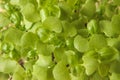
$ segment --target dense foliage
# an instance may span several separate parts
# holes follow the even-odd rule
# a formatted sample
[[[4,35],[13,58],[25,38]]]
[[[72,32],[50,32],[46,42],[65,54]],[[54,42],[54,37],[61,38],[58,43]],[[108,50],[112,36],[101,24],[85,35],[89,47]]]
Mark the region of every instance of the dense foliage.
[[[120,0],[0,0],[0,80],[58,80],[120,80],[120,22]]]

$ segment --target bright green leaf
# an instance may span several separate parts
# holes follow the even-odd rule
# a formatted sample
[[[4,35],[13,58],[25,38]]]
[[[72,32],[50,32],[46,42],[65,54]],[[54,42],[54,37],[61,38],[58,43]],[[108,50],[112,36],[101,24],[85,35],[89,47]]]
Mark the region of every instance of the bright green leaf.
[[[38,13],[36,8],[34,4],[31,3],[27,3],[24,7],[22,11],[24,16],[25,16],[26,19],[31,22],[35,22],[40,20],[40,16],[39,13]]]

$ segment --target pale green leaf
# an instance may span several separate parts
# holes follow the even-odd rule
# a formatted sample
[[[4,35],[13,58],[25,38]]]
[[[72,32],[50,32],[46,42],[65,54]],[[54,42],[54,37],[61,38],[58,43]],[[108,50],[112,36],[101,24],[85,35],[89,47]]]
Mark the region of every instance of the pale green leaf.
[[[100,21],[100,25],[102,32],[104,32],[106,36],[110,37],[115,35],[115,31],[114,33],[113,28],[110,21],[105,20],[101,20],[103,21]]]
[[[57,33],[60,33],[62,30],[62,26],[61,22],[58,18],[54,17],[51,16],[51,17],[46,18],[44,22],[43,23],[44,28],[49,29],[47,30],[53,31]]]
[[[82,58],[83,62],[83,66],[85,67],[85,71],[87,75],[91,75],[97,70],[98,64],[97,57],[97,53],[94,51],[90,51],[86,53]]]
[[[83,52],[87,51],[89,47],[88,40],[87,39],[82,37],[83,36],[77,35],[74,39],[74,46],[79,52]]]
[[[119,32],[120,28],[119,25],[120,25],[119,21],[120,23],[120,15],[118,14],[119,15],[114,15],[112,18],[111,24],[112,26],[113,31],[117,34],[120,34],[120,30]]]
[[[34,65],[33,68],[33,72],[32,73],[34,79],[35,77],[35,80],[47,80],[47,68],[39,66],[40,65]]]
[[[110,80],[120,80],[120,74],[115,73],[112,73],[111,77],[110,75]]]
[[[98,72],[101,77],[104,77],[108,75],[110,67],[108,64],[104,64],[103,63],[99,64],[98,68]]]
[[[87,29],[81,29],[78,31],[78,35],[79,34],[83,37],[87,38],[89,35],[89,33]]]
[[[53,45],[48,45],[41,42],[38,42],[36,45],[36,47],[38,51],[39,54],[48,55],[46,56],[51,55],[55,48]]]
[[[26,74],[24,69],[19,65],[15,68],[14,67],[15,71],[13,74],[12,79],[13,80],[25,80]]]
[[[14,5],[17,4],[19,4],[19,1],[21,0],[10,0],[10,3]]]
[[[120,62],[118,61],[116,61],[112,63],[110,67],[110,72],[120,74],[120,67],[119,69],[120,65]]]
[[[9,42],[10,42],[16,45],[20,43],[21,36],[23,35],[23,32],[18,29],[14,28],[11,28],[7,29],[7,30],[4,34],[4,41]],[[13,38],[13,36],[14,36],[14,37]]]
[[[41,41],[45,43],[50,41],[54,36],[55,35],[48,30],[43,28],[39,28],[37,31],[37,33]]]
[[[95,34],[91,36],[90,39],[89,44],[91,49],[92,48],[99,49],[103,47],[107,46],[107,42],[105,37],[103,36],[105,35],[99,34]]]
[[[105,7],[105,15],[110,18],[114,15],[114,11],[113,11],[115,8],[115,6],[111,4],[107,5]]]
[[[117,38],[108,38],[107,41],[109,46],[114,47],[118,50],[120,51],[120,40]]]
[[[82,6],[81,13],[85,15],[85,16],[92,17],[95,13],[96,9],[95,2],[94,0],[86,0],[85,4]]]
[[[8,59],[1,58],[0,61],[0,72],[7,73],[11,73],[15,72],[15,69],[17,66],[18,65],[16,61]]]
[[[31,32],[27,32],[23,34],[21,38],[21,46],[24,47],[33,47],[31,48],[35,47],[36,43],[38,40],[38,36],[35,34]]]
[[[48,7],[49,13],[49,15],[59,18],[61,15],[61,11],[59,6],[58,5],[54,5],[50,7]]]
[[[87,29],[90,34],[94,34],[99,32],[99,30],[98,32],[99,28],[98,24],[96,20],[90,20],[92,21],[88,22],[87,27]]]
[[[70,66],[75,66],[77,63],[77,58],[75,57],[77,57],[75,52],[71,50],[67,50],[69,51],[65,51],[65,53],[67,57],[68,64],[70,64]]]
[[[71,15],[72,11],[72,10],[68,4],[63,1],[61,1],[58,5],[60,6],[61,14],[60,18],[62,19],[66,19],[67,18]]]
[[[53,75],[55,79],[56,80],[70,80],[70,76],[67,68],[64,62],[63,61],[59,61],[61,62],[58,62],[56,66],[54,67],[53,71]]]
[[[2,28],[8,26],[10,23],[10,21],[6,15],[3,15],[6,13],[2,14],[4,13],[0,13],[0,28]]]
[[[60,61],[62,60],[65,55],[64,53],[65,49],[63,48],[56,48],[54,51],[55,61],[59,62]]]
[[[95,73],[91,76],[89,80],[111,80],[109,78],[105,76],[106,77],[102,77],[98,74],[100,73],[95,72],[97,73]]]
[[[50,67],[50,66],[52,62],[52,57],[50,56],[39,55],[39,59],[36,61],[36,65],[43,67]]]
[[[74,25],[72,25],[68,22],[64,21],[65,22],[62,22],[64,33],[64,35],[68,37],[72,37],[76,35],[77,33],[77,31]]]
[[[44,10],[44,8],[40,10],[40,15],[42,22],[47,18],[49,14],[48,13],[49,11],[45,8]]]
[[[98,51],[98,52],[100,56],[100,62],[103,62],[108,63],[112,61],[117,60],[119,57],[119,53],[115,48],[107,47],[103,47],[103,48]]]
[[[38,13],[36,8],[34,4],[32,3],[27,3],[24,7],[22,11],[23,13],[23,14],[27,20],[31,22],[35,22],[40,20],[40,16],[39,13]]]
[[[113,0],[116,5],[120,5],[120,0]]]

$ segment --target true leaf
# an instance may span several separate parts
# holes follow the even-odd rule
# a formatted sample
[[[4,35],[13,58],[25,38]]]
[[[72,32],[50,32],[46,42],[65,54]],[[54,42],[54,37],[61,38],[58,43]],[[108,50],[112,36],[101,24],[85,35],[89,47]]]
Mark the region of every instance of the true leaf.
[[[46,19],[43,23],[44,28],[49,29],[47,30],[53,31],[57,33],[60,33],[62,30],[62,26],[61,22],[58,18],[54,17],[51,16],[51,17],[46,18]]]
[[[107,42],[105,37],[103,36],[105,35],[99,34],[96,34],[92,35],[89,42],[90,48],[100,49],[101,48],[107,46]]]
[[[54,67],[53,71],[53,75],[55,79],[56,80],[70,80],[70,76],[68,71],[63,61],[61,61]]]
[[[74,47],[80,52],[84,52],[88,50],[89,46],[88,40],[87,39],[82,37],[82,36],[79,35],[75,37],[74,42]]]
[[[82,58],[83,62],[83,66],[85,67],[85,71],[87,75],[92,75],[97,69],[98,65],[97,56],[98,54],[94,51],[90,51],[86,53]]]

